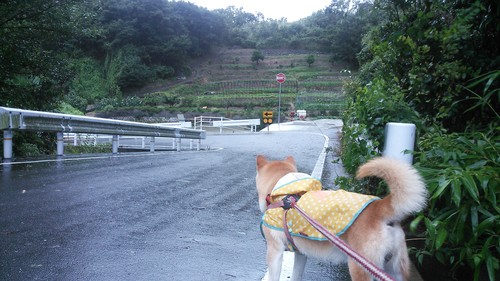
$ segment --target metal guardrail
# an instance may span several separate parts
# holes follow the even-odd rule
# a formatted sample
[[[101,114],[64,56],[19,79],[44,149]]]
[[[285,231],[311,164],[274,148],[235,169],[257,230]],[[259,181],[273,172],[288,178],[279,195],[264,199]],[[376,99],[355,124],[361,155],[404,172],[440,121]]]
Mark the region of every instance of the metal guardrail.
[[[152,147],[151,151],[154,151],[154,137],[162,137],[175,138],[179,144],[178,149],[180,151],[180,139],[198,139],[198,151],[200,140],[206,138],[206,134],[204,130],[199,130],[135,122],[73,115],[45,112],[35,111],[4,107],[0,107],[0,128],[4,133],[3,146],[4,144],[4,158],[8,159],[12,158],[12,141],[13,131],[22,130],[53,132],[57,132],[57,155],[63,155],[63,133],[81,133],[104,134],[113,135],[113,153],[118,153],[117,140],[119,135],[140,136],[147,136],[152,138]]]

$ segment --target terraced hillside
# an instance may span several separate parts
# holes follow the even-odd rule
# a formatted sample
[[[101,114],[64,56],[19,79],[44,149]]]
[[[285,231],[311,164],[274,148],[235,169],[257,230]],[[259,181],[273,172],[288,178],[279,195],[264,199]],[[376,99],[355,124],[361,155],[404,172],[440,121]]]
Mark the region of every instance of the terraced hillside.
[[[257,63],[251,61],[253,49],[238,49],[222,48],[217,50],[209,57],[203,58],[192,62],[190,75],[186,77],[179,77],[176,81],[142,96],[142,99],[136,101],[134,117],[151,116],[174,119],[181,112],[188,119],[201,115],[222,116],[235,119],[242,118],[259,118],[263,111],[274,111],[277,115],[279,86],[275,79],[276,73],[286,73],[287,81],[281,85],[281,103],[282,121],[289,117],[291,112],[301,109],[306,109],[309,117],[338,117],[342,112],[345,102],[342,92],[343,80],[350,78],[341,65],[331,66],[328,55],[292,50],[260,50],[264,55],[264,60]],[[114,108],[108,114],[119,115],[125,113],[119,110],[120,106]],[[308,65],[305,58],[310,55],[314,55],[314,63]],[[131,108],[122,108],[127,112]]]

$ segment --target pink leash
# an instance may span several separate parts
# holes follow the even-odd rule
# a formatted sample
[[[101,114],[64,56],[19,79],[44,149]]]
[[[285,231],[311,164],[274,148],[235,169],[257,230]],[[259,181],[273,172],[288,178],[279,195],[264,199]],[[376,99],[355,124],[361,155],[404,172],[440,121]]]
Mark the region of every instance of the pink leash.
[[[331,242],[346,254],[367,270],[371,274],[376,278],[381,281],[396,281],[381,269],[371,262],[360,255],[356,252],[347,244],[342,240],[335,235],[331,233],[324,227],[319,223],[311,217],[299,207],[297,206],[296,202],[291,202],[291,207],[295,208],[303,217],[323,235]]]

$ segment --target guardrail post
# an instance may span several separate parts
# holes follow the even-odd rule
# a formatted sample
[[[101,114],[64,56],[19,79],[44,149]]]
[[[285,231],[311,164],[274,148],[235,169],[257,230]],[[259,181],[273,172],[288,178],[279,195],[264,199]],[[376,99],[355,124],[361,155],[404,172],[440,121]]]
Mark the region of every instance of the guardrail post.
[[[3,143],[4,159],[11,159],[13,152],[12,154],[13,141],[12,143],[13,135],[13,131],[11,130],[4,130],[3,133]]]
[[[400,123],[388,122],[385,127],[385,140],[383,152],[383,156],[393,158],[407,163],[411,165],[413,164],[413,154],[405,154],[405,150],[413,151],[414,149],[416,127],[415,124],[407,123]]]
[[[201,139],[198,139],[197,142],[197,151],[200,151]]]
[[[56,136],[57,142],[57,156],[63,156],[64,152],[64,143],[63,132],[57,132]]]
[[[150,152],[155,152],[155,137],[150,137]]]
[[[112,152],[113,154],[117,154],[118,152],[118,135],[113,135],[112,138]]]
[[[177,151],[181,151],[181,138],[176,138],[177,146]]]
[[[191,139],[190,142],[190,150],[193,150],[193,139]]]
[[[176,148],[176,139],[174,138],[172,138],[172,149],[175,150]]]

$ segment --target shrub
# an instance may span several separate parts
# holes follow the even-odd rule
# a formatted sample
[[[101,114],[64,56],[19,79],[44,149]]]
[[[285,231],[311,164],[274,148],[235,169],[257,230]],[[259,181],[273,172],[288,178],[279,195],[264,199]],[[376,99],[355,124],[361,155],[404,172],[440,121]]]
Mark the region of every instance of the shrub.
[[[33,143],[21,143],[19,149],[19,150],[21,156],[30,157],[34,157],[42,155],[42,151],[41,153],[37,145]]]
[[[78,95],[78,93],[72,90],[70,90],[68,94],[64,97],[64,101],[63,102],[82,112],[85,112],[88,104],[89,104],[89,100],[83,97]]]
[[[13,153],[15,157],[30,157],[37,156],[45,154],[53,154],[55,150],[56,146],[56,134],[54,133],[41,132],[23,131],[17,131],[14,133],[13,144]]]
[[[59,106],[56,110],[58,112],[66,114],[79,115],[84,115],[83,112],[75,108],[69,104],[64,102],[61,102]]]
[[[418,115],[404,99],[404,91],[398,87],[397,83],[391,83],[376,79],[365,87],[351,88],[351,94],[352,102],[344,113],[343,120],[342,160],[347,172],[354,174],[358,166],[381,152],[384,141],[384,134],[385,124],[389,122],[397,122],[414,123],[419,126]]]
[[[104,98],[100,100],[96,103],[96,110],[105,110],[103,111],[109,110],[114,108],[127,107],[133,107],[140,106],[143,104],[143,100],[141,98],[134,96],[129,96],[131,97],[121,98],[114,97],[112,98]]]
[[[454,134],[444,134],[437,130],[422,137],[420,144],[421,152],[416,153],[416,160],[429,189],[431,196],[429,209],[415,221],[424,221],[426,232],[425,249],[418,250],[417,255],[420,261],[426,256],[432,256],[451,269],[452,273],[456,273],[457,269],[464,266],[470,269],[471,275],[460,280],[483,280],[487,276],[480,276],[481,271],[487,271],[490,280],[495,280],[495,273],[499,268],[498,251],[500,227],[498,223],[500,216],[500,211],[497,200],[500,196],[499,186],[500,182],[499,172],[500,164],[499,152],[500,148],[500,138],[494,129],[488,133]]]
[[[158,65],[159,66],[155,66],[156,77],[161,79],[165,79],[173,77],[175,74],[175,70],[171,67],[170,66]]]
[[[109,153],[112,149],[112,148],[111,144],[107,143],[103,144],[94,144],[94,143],[87,140],[85,140],[81,145],[75,146],[66,146],[65,149],[65,153],[68,154],[81,154],[102,153]]]

